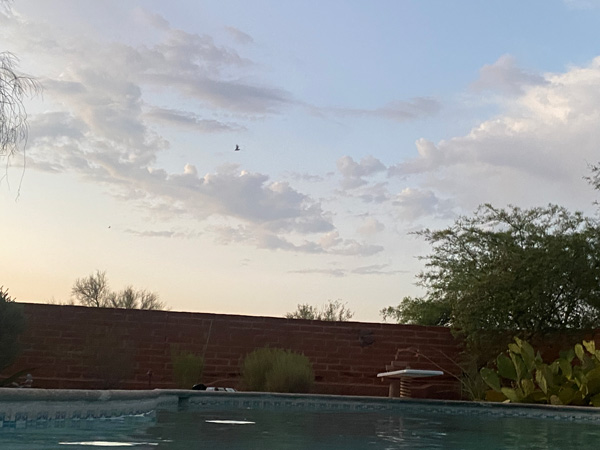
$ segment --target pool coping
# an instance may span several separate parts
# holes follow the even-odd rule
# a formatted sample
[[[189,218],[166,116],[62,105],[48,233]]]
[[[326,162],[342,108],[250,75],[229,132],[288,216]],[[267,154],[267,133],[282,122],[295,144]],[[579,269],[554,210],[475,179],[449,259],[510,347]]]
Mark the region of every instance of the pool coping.
[[[352,396],[309,394],[291,394],[248,392],[215,392],[169,389],[141,390],[69,390],[0,388],[0,428],[36,426],[61,421],[73,421],[114,418],[130,415],[148,414],[162,410],[240,408],[249,409],[272,409],[284,411],[303,411],[370,412],[397,411],[459,415],[482,415],[496,417],[515,417],[600,422],[600,408],[574,406],[500,403],[447,400]]]

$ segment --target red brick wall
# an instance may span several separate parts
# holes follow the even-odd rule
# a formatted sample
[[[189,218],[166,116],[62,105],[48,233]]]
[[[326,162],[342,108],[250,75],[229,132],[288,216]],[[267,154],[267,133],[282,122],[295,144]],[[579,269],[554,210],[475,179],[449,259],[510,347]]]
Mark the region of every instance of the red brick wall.
[[[152,371],[151,388],[173,388],[171,353],[172,346],[204,356],[205,366],[202,382],[208,385],[239,387],[240,364],[246,354],[259,347],[278,347],[304,353],[312,362],[316,378],[314,393],[387,396],[388,384],[375,376],[386,370],[400,348],[412,348],[434,360],[447,372],[456,372],[456,367],[446,356],[455,359],[460,347],[447,328],[352,322],[327,322],[260,317],[194,313],[91,308],[70,306],[23,304],[28,326],[21,338],[23,350],[19,359],[10,371],[32,367],[36,387],[51,388],[88,388],[118,387],[132,389],[143,389],[149,386],[148,372]],[[447,375],[416,382],[413,397],[458,398],[459,386],[452,376]],[[410,351],[400,354],[398,368],[435,369],[439,367]]]

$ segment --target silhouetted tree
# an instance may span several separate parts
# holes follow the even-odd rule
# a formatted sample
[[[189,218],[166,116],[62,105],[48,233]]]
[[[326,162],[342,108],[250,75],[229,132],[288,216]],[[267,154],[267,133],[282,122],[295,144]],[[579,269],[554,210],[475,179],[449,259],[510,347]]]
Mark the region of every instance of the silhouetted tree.
[[[82,305],[92,307],[107,307],[129,309],[161,310],[166,308],[165,304],[159,300],[158,294],[144,290],[136,290],[131,285],[119,292],[114,292],[110,290],[105,272],[97,271],[87,277],[77,279],[74,284],[72,290],[72,295],[77,302]]]
[[[333,301],[329,300],[320,310],[316,307],[308,304],[298,304],[297,310],[291,313],[287,313],[285,317],[289,319],[303,319],[312,320],[335,321],[348,321],[353,317],[354,313],[346,307],[346,304],[338,300]]]
[[[18,355],[20,349],[18,343],[18,336],[24,331],[25,325],[25,320],[21,305],[15,303],[13,298],[10,297],[7,290],[0,286],[0,372],[12,364]]]

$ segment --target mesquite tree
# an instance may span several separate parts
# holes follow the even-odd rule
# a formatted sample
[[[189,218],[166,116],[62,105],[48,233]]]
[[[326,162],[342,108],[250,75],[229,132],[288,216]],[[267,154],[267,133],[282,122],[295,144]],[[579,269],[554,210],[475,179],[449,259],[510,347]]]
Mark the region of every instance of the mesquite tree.
[[[397,307],[386,308],[381,314],[394,317],[403,322],[418,323],[419,315],[451,326],[469,339],[476,340],[495,332],[529,335],[571,329],[590,329],[600,326],[600,227],[597,221],[553,204],[542,208],[523,209],[516,207],[497,209],[489,205],[482,205],[472,217],[459,217],[451,227],[435,231],[427,229],[417,233],[432,245],[432,253],[425,257],[426,268],[418,277],[418,283],[427,290],[424,298],[406,299]]]

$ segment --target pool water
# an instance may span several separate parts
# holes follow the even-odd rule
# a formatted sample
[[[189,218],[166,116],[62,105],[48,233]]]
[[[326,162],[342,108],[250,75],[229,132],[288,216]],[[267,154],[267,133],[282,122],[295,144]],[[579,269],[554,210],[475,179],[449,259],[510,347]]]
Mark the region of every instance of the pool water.
[[[159,411],[152,416],[84,422],[78,427],[0,430],[0,450],[87,450],[101,448],[123,448],[173,450],[217,449],[240,450],[281,450],[426,449],[505,450],[520,449],[594,449],[600,446],[600,421],[574,421],[554,418],[508,417],[471,414],[431,413],[421,410],[367,411],[291,411],[256,409],[227,408],[191,410],[184,411]]]

